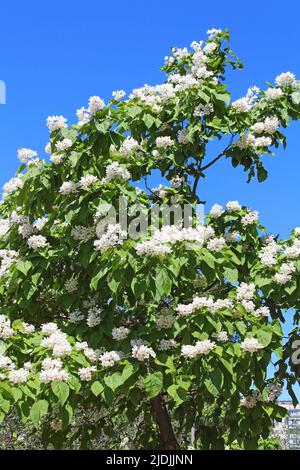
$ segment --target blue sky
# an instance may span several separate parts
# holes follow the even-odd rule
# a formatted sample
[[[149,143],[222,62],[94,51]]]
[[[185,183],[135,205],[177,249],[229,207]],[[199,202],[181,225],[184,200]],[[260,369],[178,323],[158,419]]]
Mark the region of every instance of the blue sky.
[[[300,4],[299,0],[290,0],[287,9],[282,2],[276,1],[271,3],[255,0],[244,2],[217,0],[210,2],[191,0],[184,2],[177,0],[153,0],[146,2],[134,0],[108,2],[92,0],[76,1],[61,1],[53,0],[49,3],[28,0],[24,2],[5,2],[1,7],[0,42],[1,46],[0,79],[5,81],[7,89],[7,104],[0,106],[0,156],[1,162],[0,187],[12,176],[18,166],[16,152],[19,147],[34,148],[42,157],[44,147],[48,140],[48,132],[44,122],[49,114],[63,114],[71,122],[75,122],[75,110],[86,104],[90,95],[99,95],[106,100],[110,98],[112,90],[121,89],[128,91],[145,83],[154,84],[164,81],[164,76],[159,69],[171,46],[186,46],[195,40],[205,39],[207,28],[230,28],[232,48],[244,62],[246,69],[229,74],[229,82],[234,98],[243,96],[248,87],[254,84],[263,88],[266,80],[273,81],[277,74],[290,70],[300,78],[300,49],[299,26]],[[232,168],[229,161],[224,160],[210,170],[207,179],[200,188],[200,195],[209,208],[214,202],[224,203],[234,198],[260,212],[262,221],[272,233],[286,236],[294,226],[300,226],[299,208],[300,196],[299,174],[300,170],[300,123],[293,123],[287,132],[288,144],[286,151],[280,150],[275,157],[264,156],[269,175],[267,182],[246,184],[246,177],[241,170]]]

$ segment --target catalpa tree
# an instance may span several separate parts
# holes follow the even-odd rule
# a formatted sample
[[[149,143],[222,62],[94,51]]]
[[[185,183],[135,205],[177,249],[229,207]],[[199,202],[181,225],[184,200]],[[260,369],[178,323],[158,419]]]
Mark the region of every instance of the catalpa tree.
[[[88,448],[92,440],[107,436],[117,449],[125,445],[139,449],[168,449],[187,448],[191,443],[197,449],[232,448],[257,448],[261,440],[268,437],[275,421],[280,421],[287,412],[276,403],[283,386],[287,386],[294,401],[293,385],[297,380],[297,349],[293,350],[298,332],[300,280],[300,228],[295,229],[288,240],[280,240],[268,234],[259,221],[258,213],[231,200],[224,208],[215,204],[202,225],[194,215],[199,202],[198,186],[210,167],[222,158],[229,159],[234,167],[242,166],[250,179],[266,180],[267,174],[263,161],[281,144],[285,146],[284,128],[300,117],[300,85],[291,72],[281,73],[265,92],[251,86],[244,97],[232,102],[225,81],[226,68],[242,68],[241,63],[229,49],[229,31],[209,30],[207,43],[192,42],[191,49],[173,49],[162,68],[168,76],[163,84],[135,89],[126,100],[124,91],[114,91],[108,104],[96,96],[90,97],[88,107],[77,110],[78,124],[69,126],[63,116],[51,116],[47,120],[51,141],[45,146],[51,160],[40,159],[34,150],[23,148],[17,151],[22,164],[14,178],[4,185],[0,213],[0,331],[1,345],[0,418],[16,412],[23,423],[32,423],[41,436],[45,447],[60,448],[77,441],[82,448]],[[157,213],[155,230],[149,218],[153,207],[191,207],[190,226],[175,223],[163,224],[160,208]],[[136,236],[131,236],[120,220],[113,220],[112,211],[120,212],[120,197],[127,200],[127,222],[135,223]],[[289,309],[295,312],[295,327],[288,342],[283,344],[282,324]],[[150,189],[146,177],[158,170],[169,184]],[[209,162],[207,152],[215,148],[216,139],[223,143],[223,150]],[[273,362],[273,375],[267,374],[268,366]],[[145,221],[148,230],[140,230]]]

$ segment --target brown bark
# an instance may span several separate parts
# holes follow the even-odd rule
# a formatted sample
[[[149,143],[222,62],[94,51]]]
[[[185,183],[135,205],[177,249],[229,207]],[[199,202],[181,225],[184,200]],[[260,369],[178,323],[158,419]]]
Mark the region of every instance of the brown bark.
[[[158,394],[158,396],[154,398],[151,402],[152,407],[155,415],[155,418],[159,428],[161,444],[162,444],[162,449],[167,450],[176,450],[180,449],[180,448],[175,435],[173,429],[170,417],[165,404],[162,396]]]

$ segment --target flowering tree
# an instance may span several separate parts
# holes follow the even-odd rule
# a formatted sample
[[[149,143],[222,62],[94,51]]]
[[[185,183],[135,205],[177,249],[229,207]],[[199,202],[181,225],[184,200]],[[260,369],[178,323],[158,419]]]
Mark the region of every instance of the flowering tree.
[[[135,212],[138,203],[147,222],[155,205],[186,205],[194,210],[198,201],[198,184],[212,165],[222,158],[230,159],[233,166],[242,166],[250,179],[265,180],[267,176],[262,157],[286,142],[282,131],[292,119],[300,119],[300,86],[291,72],[280,74],[266,92],[252,86],[244,97],[232,102],[224,81],[227,67],[241,68],[241,63],[228,47],[228,31],[211,30],[205,44],[194,42],[191,49],[173,49],[163,68],[167,75],[166,83],[135,89],[125,101],[125,91],[116,91],[107,106],[100,97],[90,97],[88,108],[77,110],[78,124],[69,126],[63,116],[50,116],[47,121],[51,139],[45,150],[50,156],[50,162],[39,159],[35,151],[23,148],[17,152],[22,164],[15,178],[5,184],[0,209],[0,332],[1,344],[0,419],[15,409],[23,422],[32,422],[36,429],[41,429],[45,446],[62,447],[67,438],[88,448],[90,440],[113,435],[122,419],[126,426],[119,438],[126,437],[134,448],[186,448],[191,442],[197,448],[222,448],[237,445],[246,448],[257,448],[261,439],[269,436],[274,420],[280,421],[287,411],[275,403],[285,382],[294,401],[292,386],[296,379],[296,367],[290,358],[297,327],[284,347],[281,326],[287,310],[294,309],[296,324],[298,320],[300,284],[300,229],[296,228],[289,239],[281,241],[269,235],[259,222],[257,213],[232,200],[224,207],[213,205],[204,227],[193,217],[189,227],[172,224],[130,238],[120,222],[110,223],[111,208],[120,209],[120,195],[128,202],[128,220],[136,226],[143,224]],[[148,189],[147,176],[157,169],[172,185]],[[217,138],[224,143],[223,150],[211,161],[207,161],[207,152]],[[273,377],[266,376],[271,361],[276,362]],[[136,188],[137,181],[145,182],[144,189]]]

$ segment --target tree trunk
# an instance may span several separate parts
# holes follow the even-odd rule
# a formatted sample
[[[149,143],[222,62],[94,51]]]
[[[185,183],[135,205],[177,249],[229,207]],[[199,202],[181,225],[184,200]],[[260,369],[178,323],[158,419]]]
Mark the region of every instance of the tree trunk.
[[[162,444],[162,449],[167,450],[176,450],[180,449],[179,445],[175,436],[171,422],[170,417],[163,399],[161,395],[159,395],[152,400],[151,399],[151,404],[155,414],[155,418],[159,428],[161,444]]]

